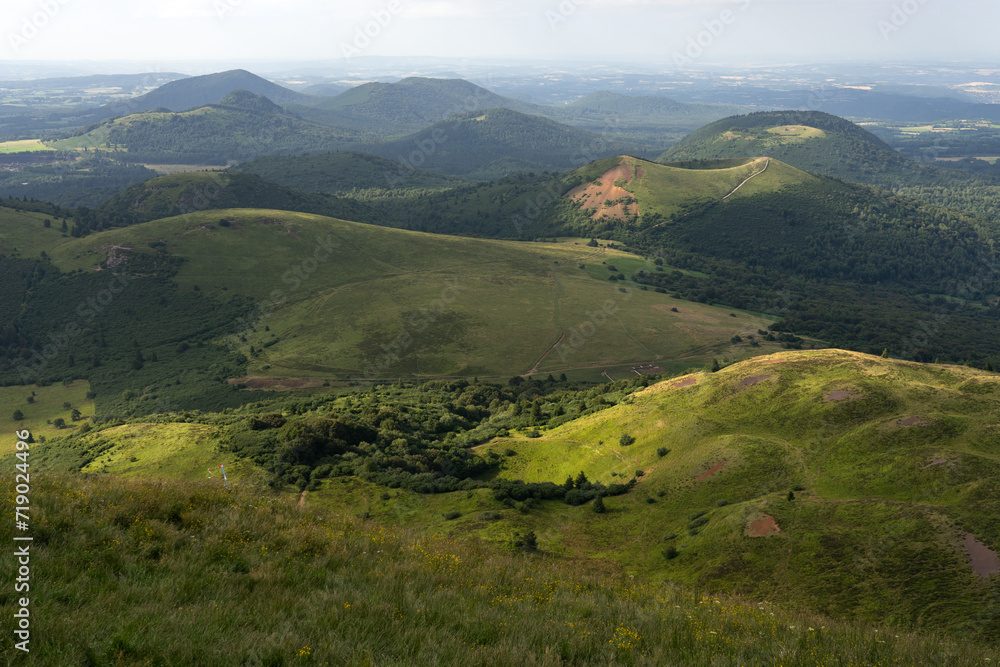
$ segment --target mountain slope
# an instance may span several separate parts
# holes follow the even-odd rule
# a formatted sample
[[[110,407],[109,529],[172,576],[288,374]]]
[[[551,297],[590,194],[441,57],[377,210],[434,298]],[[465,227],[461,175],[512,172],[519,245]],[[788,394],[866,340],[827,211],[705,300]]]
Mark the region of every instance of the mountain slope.
[[[235,90],[245,90],[268,98],[279,105],[308,101],[310,97],[285,88],[242,69],[186,78],[168,83],[144,95],[132,99],[125,105],[130,113],[136,113],[160,109],[178,112],[218,103],[227,95]],[[120,114],[121,105],[107,107],[107,110]]]
[[[599,91],[590,94],[563,107],[548,108],[542,112],[557,120],[588,129],[604,129],[611,128],[620,132],[642,133],[692,131],[721,118],[739,113],[743,108],[733,105],[680,102],[667,97],[626,95],[604,91]]]
[[[116,226],[140,223],[152,220],[214,209],[241,208],[264,208],[337,216],[353,219],[369,218],[370,214],[363,204],[351,200],[327,198],[267,181],[253,174],[226,172],[195,172],[158,177],[133,186],[96,207],[95,212],[104,218],[113,221],[120,220]]]
[[[260,309],[228,342],[245,355],[254,376],[333,379],[386,377],[485,376],[508,378],[518,374],[563,372],[596,379],[603,371],[627,373],[635,363],[684,368],[710,361],[713,354],[747,356],[763,350],[730,342],[734,334],[749,335],[770,324],[768,319],[697,304],[681,304],[660,293],[638,290],[626,280],[610,280],[620,271],[654,270],[651,262],[611,250],[570,243],[551,245],[474,240],[414,233],[289,212],[241,209],[203,212],[116,229],[68,242],[50,252],[60,267],[71,269],[129,262],[141,267],[177,266],[171,281],[206,298],[227,301],[238,297],[253,301]]]
[[[323,150],[334,150],[357,138],[356,134],[301,120],[281,111],[269,100],[241,92],[225,98],[236,106],[211,105],[179,113],[157,111],[133,114],[99,123],[72,137],[54,142],[54,147],[70,150],[88,148],[123,151],[129,160],[162,164],[187,164],[220,165],[252,159],[262,154],[284,154]]]
[[[661,162],[717,158],[772,157],[806,171],[861,183],[909,183],[919,178],[921,166],[905,159],[881,140],[857,125],[838,117],[815,111],[761,112],[727,118],[711,124],[691,134],[658,158]]]
[[[569,423],[534,439],[501,439],[478,452],[513,450],[505,458],[504,478],[556,482],[584,471],[588,480],[606,483],[645,470],[631,494],[606,500],[607,514],[563,519],[547,514],[536,520],[564,551],[616,559],[637,572],[656,571],[669,581],[780,601],[833,615],[952,629],[971,628],[984,636],[996,631],[997,600],[991,593],[994,583],[975,572],[966,547],[976,541],[1000,549],[1000,493],[994,421],[1000,402],[1000,376],[959,367],[925,366],[834,350],[816,352],[787,352],[744,362],[714,374],[698,374],[655,385],[613,408]],[[679,556],[665,562],[660,551],[672,545]],[[623,432],[636,440],[628,447],[618,441]],[[609,535],[629,535],[628,539],[606,540]]]
[[[424,130],[400,139],[359,147],[364,151],[442,173],[477,178],[492,178],[522,171],[564,169],[575,167],[598,158],[640,148],[630,141],[609,139],[598,134],[573,128],[539,116],[534,116],[503,108],[457,114]]]
[[[393,83],[370,83],[352,88],[332,98],[311,103],[317,108],[354,121],[373,130],[396,135],[423,129],[441,121],[455,113],[481,111],[494,108],[505,108],[525,113],[540,113],[538,106],[498,95],[472,83],[461,79],[435,79],[412,77]]]

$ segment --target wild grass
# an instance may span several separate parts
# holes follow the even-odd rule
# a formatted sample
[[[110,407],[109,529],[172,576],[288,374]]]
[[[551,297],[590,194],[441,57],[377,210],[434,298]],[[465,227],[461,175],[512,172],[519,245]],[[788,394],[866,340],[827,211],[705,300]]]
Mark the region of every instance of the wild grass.
[[[800,615],[753,600],[716,597],[657,585],[613,571],[538,554],[420,536],[352,518],[315,514],[254,488],[223,489],[203,483],[165,483],[51,476],[34,479],[31,611],[31,662],[40,665],[607,665],[972,665],[999,659],[995,649],[929,635],[889,634],[866,626]],[[25,658],[6,641],[1,653],[6,664],[22,664]],[[0,595],[0,612],[9,618],[14,611],[14,593]],[[7,523],[0,533],[10,543],[13,527]]]

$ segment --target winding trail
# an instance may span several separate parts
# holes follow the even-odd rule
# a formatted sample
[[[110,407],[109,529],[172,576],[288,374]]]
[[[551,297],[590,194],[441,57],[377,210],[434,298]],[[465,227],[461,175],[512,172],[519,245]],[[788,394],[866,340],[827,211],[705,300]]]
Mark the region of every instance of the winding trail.
[[[754,178],[764,173],[767,169],[769,165],[769,158],[764,158],[764,168],[759,171],[752,174],[744,180],[734,189],[727,195],[723,197],[723,201],[734,195],[735,193],[747,183]]]

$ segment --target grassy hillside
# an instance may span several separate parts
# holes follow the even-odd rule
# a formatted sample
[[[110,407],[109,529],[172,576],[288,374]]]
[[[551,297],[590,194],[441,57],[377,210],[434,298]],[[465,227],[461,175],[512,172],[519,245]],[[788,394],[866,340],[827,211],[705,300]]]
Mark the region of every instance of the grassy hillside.
[[[905,633],[884,634],[871,627],[793,613],[755,600],[705,596],[622,577],[609,567],[584,568],[539,554],[504,552],[461,541],[441,540],[340,515],[318,515],[250,488],[220,489],[217,479],[182,484],[46,477],[33,484],[32,507],[47,520],[33,527],[32,568],[45,574],[31,580],[31,657],[37,665],[116,664],[292,665],[297,664],[540,664],[662,665],[667,664],[951,665],[984,664],[997,659],[995,650],[970,643]],[[5,661],[14,662],[19,654],[8,642],[2,651]],[[1,603],[7,616],[18,611],[12,595]],[[2,535],[10,541],[12,526]]]
[[[921,181],[921,166],[904,158],[881,140],[862,128],[844,119],[821,112],[807,111],[783,111],[779,112],[761,112],[727,118],[708,125],[694,132],[662,155],[660,161],[672,161],[713,158],[771,157],[806,171],[860,183],[883,184],[915,184]]]
[[[61,383],[42,387],[32,385],[11,387],[0,387],[0,421],[9,429],[29,429],[36,439],[57,437],[65,434],[65,430],[54,425],[55,420],[62,419],[66,425],[73,426],[73,410],[79,410],[81,419],[88,419],[94,416],[94,402],[91,388],[87,382],[78,381],[66,384]],[[0,453],[6,454],[14,450],[14,441],[6,441],[0,445]],[[15,412],[20,412],[23,417],[19,420],[12,419]]]
[[[662,165],[637,158],[625,156],[596,162],[574,173],[571,177],[585,182],[568,192],[565,196],[591,213],[594,219],[640,220],[644,227],[677,217],[706,204],[775,193],[788,186],[817,180],[811,176],[776,160],[762,159],[722,160]]]
[[[251,375],[315,378],[480,375],[508,377],[523,373],[567,372],[597,379],[604,370],[627,372],[634,363],[652,363],[668,368],[702,364],[718,355],[735,357],[761,352],[746,345],[733,347],[730,338],[768,327],[769,320],[754,315],[676,301],[665,294],[641,290],[626,278],[641,270],[656,271],[658,267],[638,257],[605,248],[590,248],[580,241],[557,244],[530,244],[443,237],[358,224],[298,213],[239,209],[198,213],[93,235],[64,245],[52,252],[59,267],[95,266],[108,260],[108,247],[118,248],[139,265],[172,258],[180,262],[174,281],[210,299],[227,300],[239,295],[255,301],[260,315],[240,330],[233,342],[249,359]]]
[[[654,572],[669,581],[796,602],[825,613],[992,634],[1000,608],[996,580],[976,576],[964,546],[967,534],[994,548],[1000,547],[996,447],[992,444],[1000,391],[1000,376],[958,367],[925,366],[830,350],[818,352],[786,352],[741,363],[714,374],[698,374],[656,385],[603,412],[581,418],[534,439],[501,439],[480,452],[508,451],[504,478],[556,482],[584,470],[588,480],[606,482],[644,470],[639,483],[629,495],[606,499],[606,514],[544,513],[537,521],[556,553],[598,555],[625,563],[636,572]],[[780,531],[758,538],[750,536],[755,520],[773,518]],[[680,555],[665,562],[661,551],[671,546]],[[632,445],[620,442],[623,433],[635,439]]]
[[[997,461],[993,438],[1000,391],[1000,376],[962,367],[914,364],[835,350],[812,352],[789,351],[650,385],[647,377],[586,389],[555,382],[492,385],[464,382],[386,385],[340,397],[289,397],[220,414],[164,414],[154,422],[95,424],[91,432],[47,443],[34,454],[44,480],[67,469],[140,478],[176,479],[219,487],[218,464],[223,462],[236,489],[265,483],[292,491],[300,506],[363,517],[374,533],[389,534],[411,530],[466,545],[482,554],[507,549],[515,537],[534,533],[540,553],[531,561],[579,573],[594,568],[646,591],[681,589],[711,596],[740,594],[768,613],[793,610],[879,624],[863,634],[890,643],[911,631],[942,632],[967,641],[989,641],[997,631],[1000,596],[987,549],[1000,545]],[[262,551],[255,539],[230,555],[249,573],[267,569],[274,545]],[[129,515],[132,522],[154,522],[159,515],[111,502],[102,516]],[[164,564],[199,554],[162,540]],[[783,623],[818,633],[839,625],[816,618]],[[173,526],[199,525],[196,500]],[[140,508],[150,506],[130,484],[120,493]],[[146,553],[141,530],[127,553]],[[732,649],[758,650],[746,637],[735,639]],[[500,436],[484,446],[466,449],[492,434]],[[954,657],[944,664],[977,664]],[[202,532],[203,549],[215,542]]]
[[[39,257],[42,252],[49,250],[60,242],[63,232],[61,228],[62,221],[59,217],[40,212],[22,211],[0,206],[0,254],[15,257]],[[45,225],[45,220],[49,220],[49,226]]]
[[[635,276],[638,281],[688,299],[783,314],[784,321],[776,328],[822,339],[835,346],[875,353],[887,348],[893,353],[928,362],[938,357],[952,361],[1000,364],[995,355],[998,311],[995,299],[1000,290],[992,266],[997,254],[997,229],[986,219],[829,178],[813,176],[772,158],[700,158],[662,165],[621,157],[596,162],[571,174],[559,184],[572,186],[539,222],[563,233],[611,238],[679,268],[688,269],[710,277],[681,276],[667,272]],[[803,126],[786,127],[773,134],[783,142],[820,142],[817,133]],[[937,326],[928,337],[914,333],[932,319]]]

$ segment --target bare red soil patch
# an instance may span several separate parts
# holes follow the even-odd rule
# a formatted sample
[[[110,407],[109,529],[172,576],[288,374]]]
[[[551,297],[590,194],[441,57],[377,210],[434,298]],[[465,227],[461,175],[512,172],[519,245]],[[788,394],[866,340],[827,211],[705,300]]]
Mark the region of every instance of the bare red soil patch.
[[[746,534],[750,537],[764,537],[782,532],[776,521],[771,515],[765,515],[752,521],[747,525]]]
[[[983,579],[995,574],[1000,573],[1000,557],[986,545],[978,540],[970,533],[965,535],[964,545],[969,555],[974,573]]]
[[[629,183],[633,177],[631,167],[623,162],[619,166],[603,174],[598,183],[592,182],[577,187],[570,191],[567,196],[587,209],[594,211],[592,218],[596,220],[604,216],[613,217],[623,220],[629,215],[639,215],[638,205],[634,200],[633,194],[615,183],[620,180]],[[610,207],[605,206],[605,202],[620,202],[624,200],[630,203],[617,203]]]
[[[898,421],[897,424],[899,427],[920,426],[927,426],[927,421],[920,417],[910,417]]]
[[[682,379],[680,382],[679,382],[670,386],[671,389],[683,388],[691,386],[697,384],[697,378],[693,376]]]
[[[727,464],[728,460],[723,460],[712,467],[708,470],[697,477],[695,481],[701,481],[713,475],[723,468]]]
[[[770,375],[761,375],[746,378],[741,382],[739,386],[741,389],[753,386],[760,383],[768,380],[773,377]]]
[[[245,377],[229,379],[228,383],[232,385],[241,384],[245,384],[247,389],[260,390],[287,391],[292,391],[307,388],[313,388],[321,386],[322,382],[318,380],[259,378]]]
[[[839,390],[830,393],[824,398],[824,402],[828,403],[831,402],[839,402],[857,395],[857,393],[853,391],[843,390]]]

